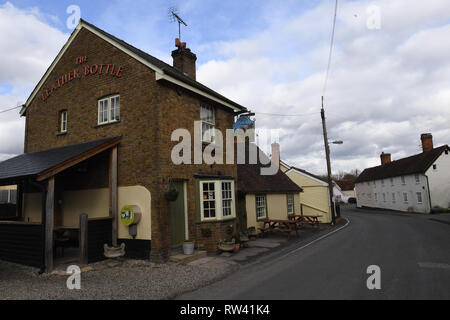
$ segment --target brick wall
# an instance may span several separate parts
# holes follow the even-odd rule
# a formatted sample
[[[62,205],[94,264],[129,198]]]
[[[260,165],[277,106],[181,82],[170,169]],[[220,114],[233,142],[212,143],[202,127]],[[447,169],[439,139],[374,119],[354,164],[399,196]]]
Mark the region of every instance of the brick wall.
[[[197,217],[195,204],[196,200],[194,174],[223,175],[237,177],[236,165],[185,165],[175,166],[171,161],[171,149],[178,143],[170,141],[172,131],[178,128],[187,128],[193,134],[194,122],[200,118],[200,105],[203,101],[201,97],[170,84],[157,82],[153,71],[87,30],[82,29],[50,75],[43,87],[50,88],[55,81],[67,72],[75,68],[75,58],[83,56],[88,56],[87,65],[100,64],[114,64],[123,68],[120,78],[97,74],[72,80],[52,93],[45,102],[40,98],[41,90],[27,109],[25,144],[25,151],[30,152],[113,136],[123,136],[118,151],[118,180],[119,186],[143,185],[150,191],[152,196],[152,256],[157,259],[166,259],[170,250],[170,238],[169,203],[164,197],[164,192],[168,190],[169,178],[187,180],[189,238],[195,238],[198,231],[196,227]],[[120,123],[98,126],[98,99],[111,94],[120,94]],[[216,107],[216,127],[221,130],[232,127],[234,114],[220,106],[209,102]],[[59,112],[64,109],[68,111],[68,134],[59,135]]]

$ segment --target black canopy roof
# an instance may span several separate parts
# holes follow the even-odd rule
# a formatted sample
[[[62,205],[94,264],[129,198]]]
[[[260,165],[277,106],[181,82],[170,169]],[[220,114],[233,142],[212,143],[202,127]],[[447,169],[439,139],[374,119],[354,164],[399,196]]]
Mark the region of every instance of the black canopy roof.
[[[98,140],[70,145],[37,152],[27,153],[20,155],[2,162],[0,162],[0,183],[6,183],[9,181],[16,181],[28,177],[35,177],[40,174],[72,159],[92,151],[119,139],[117,136],[112,138],[106,138]]]

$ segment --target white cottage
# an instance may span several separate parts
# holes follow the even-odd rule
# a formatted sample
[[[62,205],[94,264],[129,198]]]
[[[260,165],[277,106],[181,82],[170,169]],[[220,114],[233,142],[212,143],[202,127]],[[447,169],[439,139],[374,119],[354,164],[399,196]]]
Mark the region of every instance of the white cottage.
[[[423,153],[391,162],[391,155],[382,153],[380,166],[365,169],[356,180],[355,189],[358,207],[370,207],[404,211],[430,213],[432,208],[450,208],[450,149],[448,145],[433,148],[432,134],[421,134]]]

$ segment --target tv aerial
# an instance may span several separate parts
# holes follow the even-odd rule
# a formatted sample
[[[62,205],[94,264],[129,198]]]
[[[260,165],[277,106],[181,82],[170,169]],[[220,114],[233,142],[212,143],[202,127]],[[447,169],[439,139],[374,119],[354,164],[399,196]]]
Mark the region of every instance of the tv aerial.
[[[173,7],[169,8],[169,17],[171,21],[172,22],[176,22],[178,23],[179,31],[179,40],[181,43],[181,24],[185,25],[183,26],[187,26],[187,25],[182,19],[179,15],[178,12],[177,8]]]

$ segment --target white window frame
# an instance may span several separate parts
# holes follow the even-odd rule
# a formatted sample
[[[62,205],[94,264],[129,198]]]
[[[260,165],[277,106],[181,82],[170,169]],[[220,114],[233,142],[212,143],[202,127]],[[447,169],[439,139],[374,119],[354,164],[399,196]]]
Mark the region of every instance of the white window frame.
[[[401,176],[401,181],[402,185],[406,185],[406,181],[405,176]]]
[[[392,203],[396,203],[396,200],[395,193],[392,193]]]
[[[202,143],[214,143],[215,141],[216,115],[215,108],[212,106],[207,104],[203,104],[200,106],[200,110],[201,130],[201,139]],[[207,129],[210,130],[210,140],[205,140],[203,129],[203,124],[205,124],[211,128]],[[203,119],[203,111],[204,109],[208,110],[212,112],[212,119]]]
[[[394,186],[394,178],[390,178],[391,186]]]
[[[416,192],[417,199],[417,203],[420,204],[424,203],[423,202],[422,192]]]
[[[419,174],[415,174],[415,180],[416,184],[420,184],[420,175]]]
[[[374,199],[377,203],[378,201],[378,196],[376,192],[374,195]]]
[[[408,203],[408,193],[407,192],[403,192],[403,199],[404,203]]]
[[[98,100],[98,125],[102,125],[111,123],[115,123],[120,121],[120,95],[112,95]],[[107,101],[106,113],[104,107],[104,102]],[[104,118],[106,114],[106,122]],[[119,103],[117,104],[117,98]],[[114,109],[113,107],[114,104]]]
[[[287,213],[290,214],[295,214],[295,201],[294,194],[287,194]],[[292,203],[290,203],[290,200],[292,200]]]
[[[386,195],[387,194],[383,193],[383,202],[386,202]]]
[[[234,199],[233,193],[234,194],[233,190],[233,186],[231,181],[223,181],[221,182],[221,186],[222,206],[222,215],[223,219],[230,218],[232,215]],[[229,189],[224,189],[224,184],[229,184]],[[225,209],[229,209],[229,214],[225,214]],[[229,201],[229,205],[225,206],[225,201]]]
[[[60,131],[61,133],[65,133],[67,132],[68,124],[68,114],[67,110],[62,110],[60,114],[61,118],[60,119]]]
[[[235,207],[236,203],[235,194],[235,182],[232,180],[200,180],[200,193],[200,213],[201,221],[220,221],[225,220],[232,219],[236,217],[236,211]],[[215,205],[215,217],[204,217],[204,201],[208,201],[205,199],[203,199],[203,191],[204,183],[214,183]],[[223,202],[222,183],[231,183],[231,215],[225,216],[223,214]],[[224,200],[229,200],[228,198]]]
[[[255,196],[255,207],[256,219],[259,220],[266,219],[267,217],[267,195],[265,194],[258,194],[256,195]],[[258,198],[261,197],[264,199],[264,206],[258,206]],[[264,208],[264,216],[259,216],[258,213],[258,209],[260,208]]]

